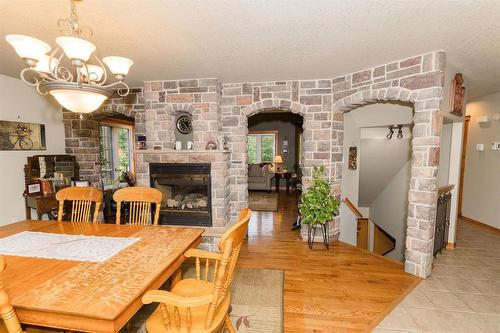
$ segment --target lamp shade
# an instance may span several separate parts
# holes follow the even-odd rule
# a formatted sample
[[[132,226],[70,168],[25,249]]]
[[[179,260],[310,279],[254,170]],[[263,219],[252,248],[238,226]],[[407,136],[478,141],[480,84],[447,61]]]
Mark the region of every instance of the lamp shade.
[[[57,89],[49,91],[49,92],[62,106],[68,110],[73,112],[84,113],[89,113],[94,111],[99,108],[102,104],[107,98],[107,96],[98,93],[82,90],[70,90]]]
[[[49,74],[55,69],[58,64],[58,59],[53,57],[51,61],[50,60],[50,56],[47,55],[43,55],[39,60],[35,68],[33,68],[39,72],[42,72],[48,74]],[[49,64],[49,60],[50,62],[50,67]]]
[[[95,65],[87,65],[86,67],[84,66],[80,67],[80,72],[87,77],[89,81],[95,82],[99,82],[102,78],[104,73],[104,69],[102,67]],[[87,68],[88,70],[89,73],[87,73]]]
[[[50,51],[51,49],[50,45],[38,39],[31,37],[23,35],[15,34],[10,34],[5,37],[5,40],[14,48],[16,52],[21,58],[26,59],[32,59],[37,61],[44,55]]]
[[[68,58],[72,60],[75,59],[80,60],[85,62],[89,59],[91,54],[96,50],[96,46],[92,43],[86,40],[76,37],[62,36],[56,38],[56,43],[61,47]]]
[[[274,163],[283,163],[283,159],[282,159],[281,155],[276,155],[274,159]]]
[[[124,57],[112,56],[102,58],[103,62],[107,65],[110,70],[114,75],[125,76],[128,74],[130,68],[133,64],[132,60]]]

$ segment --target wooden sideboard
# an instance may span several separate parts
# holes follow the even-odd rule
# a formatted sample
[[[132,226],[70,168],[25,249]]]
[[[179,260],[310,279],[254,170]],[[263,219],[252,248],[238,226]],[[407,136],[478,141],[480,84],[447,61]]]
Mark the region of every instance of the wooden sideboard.
[[[24,168],[25,178],[25,185],[32,183],[40,178],[50,178],[54,177],[54,172],[62,173],[66,177],[71,178],[71,180],[79,180],[79,167],[75,157],[70,155],[37,155],[27,158],[27,163]],[[53,212],[57,211],[58,203],[55,197],[55,193],[51,193],[46,195],[41,194],[29,195],[26,191],[23,193],[25,200],[25,205],[26,219],[31,219],[31,209],[36,210],[37,215],[37,219],[41,220],[43,215],[47,214],[50,219],[55,219]]]

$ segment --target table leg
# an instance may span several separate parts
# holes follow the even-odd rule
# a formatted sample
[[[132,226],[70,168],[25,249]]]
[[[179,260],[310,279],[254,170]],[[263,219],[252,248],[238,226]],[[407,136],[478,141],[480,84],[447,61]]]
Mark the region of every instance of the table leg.
[[[290,178],[288,177],[286,177],[286,193],[289,193],[290,187]]]
[[[275,182],[276,192],[279,192],[279,186],[280,180],[280,176],[275,175]]]

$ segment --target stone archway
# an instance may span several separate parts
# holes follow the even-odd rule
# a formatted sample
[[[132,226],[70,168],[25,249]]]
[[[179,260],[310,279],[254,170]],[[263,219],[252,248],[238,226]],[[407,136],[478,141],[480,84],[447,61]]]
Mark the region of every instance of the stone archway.
[[[237,183],[234,184],[232,192],[236,191],[242,200],[238,203],[240,206],[232,208],[232,212],[238,211],[241,206],[248,207],[248,155],[246,142],[248,133],[248,117],[259,113],[267,109],[278,108],[303,116],[303,133],[304,141],[302,153],[304,157],[303,162],[303,175],[302,180],[303,188],[307,189],[312,178],[312,170],[315,165],[325,165],[328,179],[332,179],[333,172],[331,169],[332,153],[331,148],[331,142],[332,114],[331,110],[323,110],[323,106],[313,106],[296,102],[286,99],[265,99],[246,106],[241,109],[239,118],[237,124],[244,132],[237,136],[231,136],[233,151],[241,152],[240,162],[232,164],[233,173],[239,175]],[[329,230],[331,239],[337,239],[339,235],[340,225],[340,220],[336,217]],[[332,192],[336,192],[334,183]]]
[[[413,123],[412,157],[411,161],[412,165],[408,199],[409,200],[406,238],[405,267],[406,271],[417,276],[426,277],[431,273],[433,257],[433,244],[437,198],[437,173],[439,161],[439,138],[441,130],[442,118],[439,108],[442,97],[442,86],[410,90],[398,87],[360,91],[334,102],[334,112],[342,114],[365,104],[382,101],[392,101],[409,102],[414,106]]]

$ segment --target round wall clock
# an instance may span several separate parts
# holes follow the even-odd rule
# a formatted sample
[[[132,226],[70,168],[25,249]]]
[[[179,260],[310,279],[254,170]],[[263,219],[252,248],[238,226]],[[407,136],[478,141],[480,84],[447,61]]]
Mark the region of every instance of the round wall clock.
[[[191,132],[192,130],[192,122],[190,117],[188,116],[182,116],[177,119],[176,126],[178,131],[183,134],[187,134]]]

